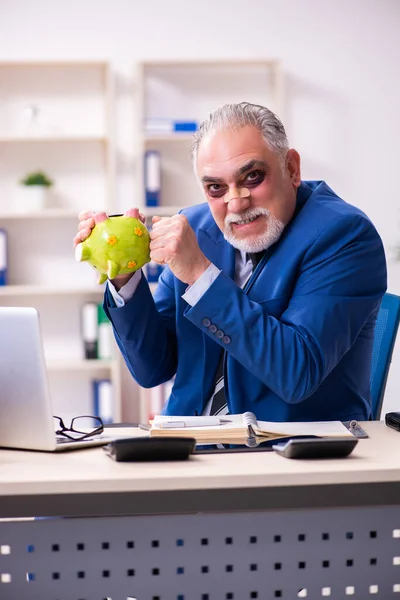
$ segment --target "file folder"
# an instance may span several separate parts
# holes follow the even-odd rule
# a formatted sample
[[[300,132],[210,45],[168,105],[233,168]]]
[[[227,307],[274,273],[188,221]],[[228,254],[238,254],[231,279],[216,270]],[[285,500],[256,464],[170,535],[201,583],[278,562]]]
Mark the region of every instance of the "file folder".
[[[161,181],[161,160],[160,153],[155,150],[150,150],[145,153],[144,175],[145,189],[145,202],[146,206],[158,206],[160,203]]]
[[[7,285],[7,267],[8,263],[7,244],[7,233],[5,229],[0,229],[0,286],[3,286]]]

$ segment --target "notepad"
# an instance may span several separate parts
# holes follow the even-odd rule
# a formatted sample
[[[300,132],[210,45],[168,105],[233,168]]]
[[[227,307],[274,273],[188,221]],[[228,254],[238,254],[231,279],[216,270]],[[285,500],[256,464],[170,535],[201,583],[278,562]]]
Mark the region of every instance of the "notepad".
[[[162,428],[160,424],[172,421],[185,421],[185,416],[168,416],[160,415],[151,423],[150,436],[165,437],[177,436],[184,437],[194,437],[198,442],[211,443],[237,443],[251,437],[263,441],[298,436],[339,437],[353,437],[352,432],[340,421],[292,422],[274,422],[257,420],[256,416],[251,412],[246,412],[242,414],[228,415],[224,416],[232,422],[222,424],[218,426],[212,426],[168,428]]]

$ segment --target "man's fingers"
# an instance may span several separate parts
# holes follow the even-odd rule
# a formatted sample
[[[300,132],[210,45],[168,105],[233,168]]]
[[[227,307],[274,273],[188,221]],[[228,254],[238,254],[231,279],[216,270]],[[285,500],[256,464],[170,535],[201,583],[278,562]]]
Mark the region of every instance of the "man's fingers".
[[[91,216],[91,218],[79,222],[78,227],[78,231],[82,231],[84,229],[92,229],[95,225],[94,217],[93,219]]]
[[[90,228],[85,228],[81,230],[80,230],[74,238],[73,241],[75,246],[84,241],[91,233],[92,229]]]
[[[95,211],[91,210],[85,210],[87,211],[83,211],[79,212],[78,216],[78,220],[80,221],[84,221],[89,219],[90,218],[95,216]]]
[[[94,217],[94,223],[96,224],[101,222],[107,219],[108,217],[106,213],[102,211],[102,212],[95,213],[93,219]]]

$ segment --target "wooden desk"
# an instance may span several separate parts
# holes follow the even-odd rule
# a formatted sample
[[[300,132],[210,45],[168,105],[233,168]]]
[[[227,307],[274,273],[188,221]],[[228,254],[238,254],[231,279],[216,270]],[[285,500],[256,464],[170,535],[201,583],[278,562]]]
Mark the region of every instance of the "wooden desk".
[[[386,427],[382,421],[361,424],[371,437],[360,441],[350,457],[339,460],[298,461],[285,459],[271,452],[218,455],[198,455],[179,463],[115,463],[100,448],[60,454],[51,454],[2,450],[0,454],[0,517],[12,518],[37,516],[70,517],[0,523],[0,599],[80,600],[125,599],[131,596],[140,600],[212,600],[221,598],[336,598],[400,598],[400,434]]]

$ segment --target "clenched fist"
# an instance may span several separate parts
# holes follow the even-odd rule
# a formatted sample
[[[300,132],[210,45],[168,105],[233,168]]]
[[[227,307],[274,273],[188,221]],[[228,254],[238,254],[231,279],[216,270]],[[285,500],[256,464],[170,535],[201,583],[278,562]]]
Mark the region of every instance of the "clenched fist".
[[[153,217],[153,225],[150,234],[150,258],[154,261],[160,264],[168,264],[171,270],[178,279],[186,284],[191,285],[201,276],[211,263],[200,249],[194,232],[185,216],[181,214],[170,217]]]

